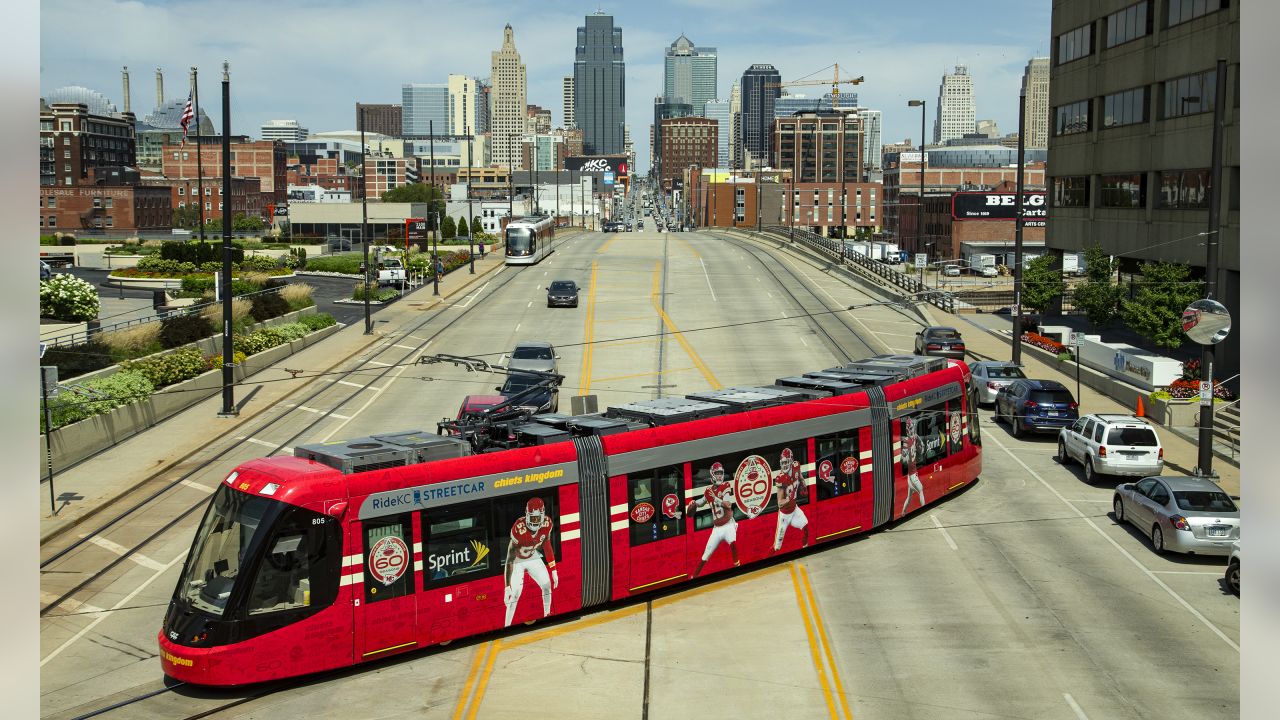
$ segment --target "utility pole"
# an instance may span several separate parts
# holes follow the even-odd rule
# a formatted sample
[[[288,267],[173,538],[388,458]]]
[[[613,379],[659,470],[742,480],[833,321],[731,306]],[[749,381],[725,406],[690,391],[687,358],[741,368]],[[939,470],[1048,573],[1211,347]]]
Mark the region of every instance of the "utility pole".
[[[222,358],[223,404],[219,417],[233,417],[238,414],[234,402],[234,376],[232,264],[232,235],[230,138],[231,123],[230,116],[230,94],[229,63],[224,62],[222,88],[222,123],[223,127],[222,150],[223,199],[222,204],[222,232],[223,238],[222,257],[223,351]]]
[[[1015,201],[1016,212],[1015,217],[1015,233],[1014,304],[1012,346],[1012,363],[1019,364],[1021,359],[1022,310],[1023,246],[1023,208],[1025,129],[1025,106],[1026,80],[1024,76],[1019,98],[1019,130]]]
[[[1226,96],[1226,82],[1227,60],[1219,58],[1216,67],[1214,113],[1212,136],[1209,222],[1206,236],[1206,268],[1205,299],[1216,300],[1220,244],[1222,180],[1222,146]],[[1213,343],[1207,343],[1202,346],[1201,399],[1198,442],[1199,442],[1197,475],[1210,478],[1217,477],[1212,469],[1213,453],[1214,410],[1212,389],[1215,352]]]
[[[431,207],[433,203],[436,184],[434,150],[434,139],[433,120],[429,120],[429,128],[430,160],[431,164],[430,179],[431,189],[428,194],[429,200],[427,217],[431,216]]]
[[[474,166],[472,154],[472,137],[466,125],[464,123],[464,134],[467,134],[468,150],[468,172],[467,189],[468,211],[469,250],[470,264],[470,274],[475,274],[474,261],[475,244],[474,239],[476,231],[474,227],[474,218],[472,206],[472,179]]]

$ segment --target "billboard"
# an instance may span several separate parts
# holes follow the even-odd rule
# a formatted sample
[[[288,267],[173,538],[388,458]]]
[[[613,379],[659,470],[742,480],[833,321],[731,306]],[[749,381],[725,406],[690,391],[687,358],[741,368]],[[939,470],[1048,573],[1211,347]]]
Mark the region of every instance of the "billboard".
[[[952,217],[956,220],[995,220],[1014,221],[1017,216],[1014,193],[982,192],[957,192],[952,194]],[[1044,227],[1047,216],[1046,196],[1044,192],[1023,192],[1023,227]]]
[[[573,171],[592,173],[613,173],[619,182],[625,181],[628,175],[628,166],[627,155],[597,155],[595,156],[573,156],[565,158],[565,169]]]

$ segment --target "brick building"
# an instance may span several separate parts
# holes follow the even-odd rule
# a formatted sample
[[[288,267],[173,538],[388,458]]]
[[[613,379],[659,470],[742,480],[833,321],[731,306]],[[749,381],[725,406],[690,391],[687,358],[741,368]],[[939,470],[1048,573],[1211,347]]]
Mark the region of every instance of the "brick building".
[[[248,217],[258,217],[270,222],[266,206],[270,202],[261,192],[261,179],[256,177],[233,177],[231,179],[231,209],[234,216],[242,214]],[[183,208],[199,200],[200,185],[195,178],[177,178],[151,177],[144,181],[145,186],[169,188],[170,194],[170,208]],[[215,218],[221,219],[224,199],[222,179],[212,181],[206,178],[203,184],[204,217],[207,222]]]
[[[773,167],[790,169],[797,182],[822,183],[856,182],[861,179],[863,163],[862,120],[856,112],[843,113],[837,110],[798,112],[791,116],[773,120]]]
[[[686,172],[683,198],[688,215],[698,227],[780,226],[802,228],[824,236],[838,235],[841,224],[841,183],[792,183],[788,171],[759,171],[761,183],[757,186],[750,170],[734,176],[719,171]],[[846,182],[847,204],[844,208],[849,235],[853,236],[861,228],[875,232],[881,221],[883,191],[879,183]]]
[[[690,116],[660,119],[660,181],[664,190],[670,190],[675,180],[682,180],[684,171],[691,166],[713,168],[717,166],[719,141],[719,121],[709,118]]]
[[[131,113],[93,114],[88,105],[76,103],[55,103],[47,106],[42,100],[40,110],[40,185],[45,186],[71,186],[86,183],[92,169],[100,167],[136,165],[135,116]]]
[[[990,245],[993,252],[1014,242],[1016,233],[1015,220],[1011,218],[987,219],[967,219],[962,216],[957,217],[957,195],[981,195],[975,191],[961,190],[956,191],[934,190],[926,187],[925,200],[922,216],[924,227],[920,243],[925,247],[919,252],[927,252],[932,260],[945,260],[961,258],[961,244],[974,246]],[[899,246],[911,253],[916,252],[916,194],[902,196],[907,203],[899,207],[903,210],[898,238]],[[1043,247],[1046,235],[1043,216],[1032,218],[1028,210],[1024,215],[1023,241],[1029,246]],[[997,184],[987,192],[991,194],[1015,194],[1016,180]],[[1045,196],[1043,189],[1035,190],[1027,189],[1024,177],[1024,197],[1038,199],[1042,204]],[[1007,215],[1013,215],[1014,208],[1006,205]]]
[[[419,160],[413,156],[397,158],[393,157],[368,157],[364,163],[365,190],[368,199],[373,200],[381,198],[382,194],[391,189],[419,181],[421,177]]]
[[[55,231],[90,234],[100,233],[127,234],[149,231],[167,232],[172,229],[173,214],[172,195],[168,187],[144,185],[77,185],[72,187],[41,186],[39,193],[40,228],[43,233]]]
[[[335,157],[330,158],[318,157],[310,164],[302,164],[298,158],[290,158],[286,172],[287,186],[301,186],[314,185],[329,189],[349,192],[354,200],[361,199],[361,189],[358,175],[349,172],[347,167]]]
[[[287,168],[285,146],[282,141],[263,141],[230,142],[232,177],[258,177],[261,182],[261,191],[266,197],[263,203],[284,204],[287,200]],[[199,158],[196,145],[164,145],[162,163],[163,176],[171,178],[199,178],[198,163],[202,166],[205,184],[209,184],[210,179],[220,179],[222,170],[222,142],[209,142],[199,145]]]

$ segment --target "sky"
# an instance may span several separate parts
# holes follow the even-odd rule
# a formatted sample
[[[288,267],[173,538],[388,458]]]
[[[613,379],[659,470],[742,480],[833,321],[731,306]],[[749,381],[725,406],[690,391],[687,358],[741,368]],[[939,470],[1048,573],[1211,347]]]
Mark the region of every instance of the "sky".
[[[640,168],[648,168],[648,135],[653,99],[662,89],[664,51],[682,32],[697,45],[718,48],[719,92],[727,100],[732,82],[753,63],[772,63],[785,79],[830,77],[835,62],[843,75],[866,77],[860,87],[841,86],[842,92],[857,91],[861,106],[883,111],[883,142],[919,141],[920,110],[906,107],[909,98],[928,100],[927,134],[931,137],[941,76],[958,64],[967,65],[974,82],[977,119],[995,119],[1002,134],[1017,131],[1017,100],[1023,68],[1031,57],[1049,55],[1050,1],[998,0],[978,5],[958,5],[948,0],[918,0],[908,6],[862,0],[811,0],[800,13],[775,0],[652,0],[611,6],[560,1],[439,3],[408,0],[369,0],[357,3],[331,0],[220,0],[216,3],[144,0],[45,0],[40,4],[40,92],[77,84],[97,90],[122,109],[121,67],[129,66],[133,110],[140,118],[155,107],[155,68],[164,69],[166,101],[186,96],[189,67],[199,68],[201,107],[220,127],[222,62],[230,62],[232,133],[259,137],[261,125],[272,119],[294,119],[313,132],[354,129],[354,103],[400,103],[403,83],[444,83],[451,72],[488,78],[491,52],[500,49],[504,25],[510,23],[528,75],[528,103],[551,109],[556,127],[563,123],[561,78],[572,73],[577,27],[597,8],[613,15],[622,32],[626,66],[626,112]],[[826,89],[812,86],[792,90],[813,97]]]

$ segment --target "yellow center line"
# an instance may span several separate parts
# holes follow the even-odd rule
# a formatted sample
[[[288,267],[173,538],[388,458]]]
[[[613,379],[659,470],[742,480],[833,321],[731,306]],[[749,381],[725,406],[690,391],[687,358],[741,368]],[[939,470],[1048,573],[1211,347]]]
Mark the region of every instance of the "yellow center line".
[[[597,263],[593,261],[591,269],[585,318],[585,324],[583,354],[580,383],[579,395],[587,395],[590,387],[594,344],[593,343],[593,333],[598,271]]]
[[[503,647],[503,641],[500,639],[493,641],[492,653],[490,653],[484,666],[484,670],[477,686],[475,696],[471,704],[470,710],[467,714],[467,720],[474,720],[477,712],[486,690],[489,679],[492,673],[495,659]]]
[[[804,590],[810,605],[828,665],[831,671],[833,681],[844,716],[848,720],[852,720],[845,691],[835,662],[831,650],[831,644],[828,639],[825,630],[825,624],[821,617],[805,566],[797,563]]]
[[[616,233],[614,236],[604,243],[601,247],[597,249],[596,253],[598,254],[602,253],[616,240],[621,236]]]
[[[700,258],[700,253],[694,248],[690,242],[686,240],[682,237],[676,237],[681,242],[692,252],[695,257]]]
[[[482,662],[492,647],[493,642],[489,641],[477,647],[468,673],[466,682],[459,698],[458,704],[451,720],[459,720],[467,706],[471,691],[476,678],[476,674],[480,667]]]
[[[662,309],[660,297],[661,262],[655,264],[651,292],[651,302],[655,310],[659,315],[667,329],[676,339],[713,389],[719,389],[723,387],[684,337],[667,313]]]
[[[834,720],[839,720],[832,694],[819,652],[814,630],[807,605],[796,571],[796,563],[792,562],[789,566],[798,604],[801,610],[802,616],[814,666],[818,673],[824,697],[830,716]]]
[[[659,375],[669,374],[688,371],[695,369],[691,367],[666,370],[664,371],[657,371],[631,374],[627,375],[600,378],[600,382],[607,382],[625,379],[629,379]]]

